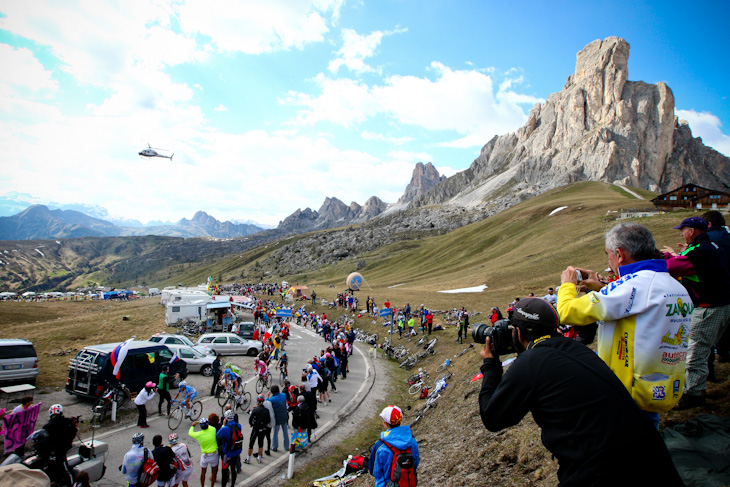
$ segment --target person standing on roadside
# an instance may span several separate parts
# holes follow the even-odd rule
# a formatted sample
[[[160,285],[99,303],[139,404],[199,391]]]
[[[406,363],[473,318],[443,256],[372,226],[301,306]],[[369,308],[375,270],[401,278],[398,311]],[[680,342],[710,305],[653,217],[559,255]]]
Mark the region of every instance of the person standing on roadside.
[[[271,395],[267,401],[273,406],[275,422],[273,433],[273,451],[277,452],[279,447],[278,434],[281,428],[284,440],[284,450],[289,451],[288,422],[289,418],[288,414],[287,401],[285,394],[281,393],[278,385],[272,385],[271,390]]]
[[[249,416],[249,423],[252,428],[249,440],[248,454],[243,463],[251,464],[251,457],[253,450],[254,444],[258,442],[258,448],[257,463],[262,463],[263,448],[266,431],[270,420],[269,412],[264,405],[265,399],[261,394],[257,399],[257,406],[251,412]]]
[[[152,452],[153,457],[159,468],[159,472],[157,480],[157,487],[172,486],[176,473],[171,467],[175,460],[175,455],[172,449],[168,446],[163,446],[163,440],[161,435],[155,435],[153,438],[153,444],[154,448]]]
[[[426,316],[426,320],[428,329],[428,333],[429,337],[432,334],[433,322],[434,317],[433,316],[432,311],[428,310]]]
[[[128,483],[128,487],[135,487],[138,482],[140,470],[144,460],[145,449],[144,444],[144,435],[141,432],[133,434],[132,438],[132,447],[125,455],[120,470]]]
[[[180,461],[181,465],[176,474],[173,485],[174,486],[182,483],[183,487],[188,487],[188,482],[192,474],[193,469],[192,460],[188,446],[184,443],[180,442],[177,433],[173,433],[168,436],[169,444],[176,456]]]
[[[214,487],[216,480],[219,461],[217,446],[216,432],[215,428],[209,427],[209,419],[203,418],[198,421],[193,422],[188,432],[189,436],[197,440],[201,449],[200,465],[201,469],[200,479],[201,487],[205,487],[205,478],[208,467],[211,467],[211,487]],[[196,432],[194,427],[200,424],[201,430]]]
[[[212,364],[212,377],[213,381],[211,387],[210,396],[217,396],[220,386],[219,384],[222,372],[223,372],[222,367],[223,362],[221,353],[217,353],[215,358]]]
[[[730,272],[725,254],[716,243],[712,242],[707,234],[709,228],[706,221],[698,217],[685,218],[679,225],[672,228],[678,229],[685,242],[683,249],[678,255],[669,247],[664,247],[667,268],[671,275],[679,278],[691,297],[694,306],[691,315],[686,363],[686,375],[684,385],[684,394],[677,409],[687,409],[704,405],[709,371],[708,362],[710,350],[720,338],[730,323]]]
[[[167,401],[167,415],[170,416],[171,404],[171,397],[169,391],[170,384],[169,369],[169,365],[165,364],[162,368],[158,381],[158,392],[159,396],[158,413],[160,416],[162,413],[162,407],[164,402]]]
[[[240,456],[242,452],[242,426],[235,421],[235,413],[230,409],[224,412],[224,423],[221,429],[217,432],[217,437],[221,445],[222,479],[222,487],[226,487],[230,474],[231,486],[235,486],[237,479],[237,473],[240,468]]]
[[[138,421],[137,426],[144,428],[148,428],[149,426],[146,420],[147,416],[146,403],[152,399],[155,396],[156,384],[150,381],[148,381],[143,389],[138,394],[134,401],[138,411]]]

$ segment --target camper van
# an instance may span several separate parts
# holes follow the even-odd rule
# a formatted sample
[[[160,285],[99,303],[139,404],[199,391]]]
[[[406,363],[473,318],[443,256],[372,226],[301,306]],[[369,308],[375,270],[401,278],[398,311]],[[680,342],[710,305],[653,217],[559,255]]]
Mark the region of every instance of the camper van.
[[[161,303],[164,307],[169,303],[173,303],[183,301],[189,301],[205,299],[210,300],[210,296],[205,291],[181,288],[182,289],[164,290],[161,293]]]
[[[92,398],[97,398],[102,394],[108,383],[124,383],[131,392],[139,392],[149,380],[157,383],[162,365],[170,363],[173,353],[167,346],[149,341],[136,341],[131,342],[128,352],[122,363],[119,380],[113,376],[113,365],[110,356],[119,343],[111,343],[85,347],[70,362],[66,390],[69,394]],[[178,360],[170,364],[170,376],[179,372],[183,378],[188,375],[185,360]]]
[[[166,306],[166,310],[165,317],[167,326],[175,326],[179,320],[190,318],[200,321],[207,321],[207,306],[210,300],[203,300],[199,299],[194,301],[181,301],[175,302],[169,301]]]

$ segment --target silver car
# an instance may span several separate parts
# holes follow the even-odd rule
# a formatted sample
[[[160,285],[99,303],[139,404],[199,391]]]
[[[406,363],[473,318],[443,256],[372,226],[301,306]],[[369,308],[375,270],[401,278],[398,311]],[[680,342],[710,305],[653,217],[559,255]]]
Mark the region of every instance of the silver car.
[[[214,356],[213,352],[209,347],[197,345],[184,335],[164,333],[157,333],[148,340],[150,341],[169,346],[173,345],[186,346],[194,348],[203,354]]]
[[[22,339],[0,339],[0,383],[6,383],[21,382],[35,385],[38,373],[38,357],[33,345],[30,341]]]
[[[213,372],[213,367],[212,365],[216,356],[199,351],[197,346],[196,348],[185,345],[166,344],[166,346],[180,358],[187,363],[187,368],[189,372],[201,373],[203,376],[208,377],[212,376]]]
[[[207,346],[216,353],[220,353],[224,355],[242,355],[257,356],[261,351],[263,347],[261,341],[247,340],[233,333],[205,333],[198,339],[197,344]]]

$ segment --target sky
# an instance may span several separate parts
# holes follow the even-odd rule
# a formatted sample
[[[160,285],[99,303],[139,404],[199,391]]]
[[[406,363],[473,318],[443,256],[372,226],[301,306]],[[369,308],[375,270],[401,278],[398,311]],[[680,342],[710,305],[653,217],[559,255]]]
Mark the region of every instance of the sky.
[[[391,204],[403,194],[417,162],[430,162],[447,177],[468,168],[491,137],[515,131],[524,124],[531,108],[562,88],[574,70],[576,53],[593,40],[617,35],[630,43],[629,80],[668,84],[674,93],[678,117],[688,120],[695,136],[726,155],[730,155],[730,28],[730,2],[617,1],[321,0],[103,0],[0,0],[0,196],[23,192],[43,201],[103,206],[112,215],[140,220],[178,221],[201,210],[222,221],[253,221],[273,226],[299,208],[318,210],[327,196],[361,204],[374,195]],[[170,158],[142,158],[137,154],[149,145]]]

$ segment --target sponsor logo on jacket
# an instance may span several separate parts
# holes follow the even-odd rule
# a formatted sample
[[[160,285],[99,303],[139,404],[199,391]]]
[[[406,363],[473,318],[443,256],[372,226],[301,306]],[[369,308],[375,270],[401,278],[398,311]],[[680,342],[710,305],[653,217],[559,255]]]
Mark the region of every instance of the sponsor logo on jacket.
[[[625,333],[620,339],[618,345],[617,355],[619,360],[624,361],[624,366],[628,368],[630,364],[629,363],[629,333]]]
[[[665,304],[667,311],[666,316],[669,317],[680,315],[683,317],[686,317],[691,314],[694,308],[693,303],[689,302],[685,303],[681,298],[678,298],[676,303]]]

